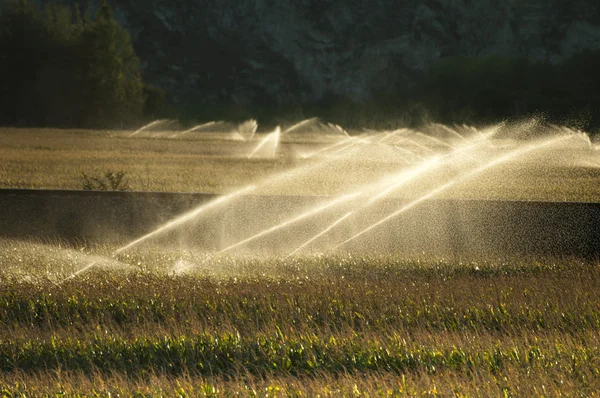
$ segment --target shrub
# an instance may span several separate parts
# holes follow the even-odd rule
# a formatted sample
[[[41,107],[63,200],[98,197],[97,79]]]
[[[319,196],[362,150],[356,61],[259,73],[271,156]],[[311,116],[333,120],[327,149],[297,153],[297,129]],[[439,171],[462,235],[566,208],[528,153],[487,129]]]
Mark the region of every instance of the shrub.
[[[130,189],[128,182],[125,178],[126,172],[121,170],[117,171],[106,170],[98,177],[89,176],[84,172],[82,172],[82,186],[83,190],[110,191],[125,191]]]

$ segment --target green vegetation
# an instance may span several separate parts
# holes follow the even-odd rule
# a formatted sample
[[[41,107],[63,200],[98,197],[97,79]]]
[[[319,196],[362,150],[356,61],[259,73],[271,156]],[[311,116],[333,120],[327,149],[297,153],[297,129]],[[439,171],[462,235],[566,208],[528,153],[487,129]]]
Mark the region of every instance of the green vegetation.
[[[403,122],[409,125],[418,125],[430,120],[446,123],[486,123],[513,118],[540,116],[552,122],[594,131],[600,128],[600,103],[596,94],[600,84],[597,71],[600,66],[600,51],[584,51],[574,54],[559,63],[536,62],[525,59],[496,56],[482,57],[449,57],[440,59],[411,89],[396,88],[380,94],[375,94],[373,100],[364,104],[347,101],[343,103],[338,100],[328,101],[331,106],[325,107],[332,115],[323,115],[335,120],[343,120],[349,117],[356,123],[385,127],[390,122]]]
[[[497,56],[479,57],[443,57],[421,76],[415,76],[415,82],[409,88],[405,81],[389,87],[384,91],[372,93],[371,99],[360,101],[331,93],[314,102],[276,105],[261,104],[243,107],[230,105],[224,102],[220,105],[192,104],[180,105],[169,110],[171,117],[192,120],[206,121],[218,119],[233,120],[243,120],[253,116],[263,124],[276,124],[316,116],[342,125],[348,128],[370,128],[381,129],[396,128],[400,125],[414,127],[429,122],[481,124],[516,118],[543,117],[551,122],[596,132],[600,127],[600,101],[596,94],[600,86],[600,79],[596,71],[600,68],[600,51],[589,51],[577,52],[558,63],[536,62],[527,59]]]
[[[126,172],[122,171],[123,170],[115,171],[108,170],[101,173],[100,177],[89,176],[84,172],[82,172],[82,186],[83,190],[116,191],[125,191],[130,189],[129,185],[126,178]]]
[[[94,16],[88,8],[82,16],[76,2],[72,7],[60,6],[53,2],[47,3],[43,12],[24,0],[14,0],[5,3],[0,11],[0,106],[4,111],[0,116],[0,123],[6,125],[116,127],[136,121],[140,118],[144,107],[151,113],[159,106],[160,96],[151,89],[145,89],[141,77],[138,59],[133,50],[129,33],[114,20],[111,8],[102,0]],[[146,96],[152,101],[144,106]]]
[[[423,101],[439,120],[460,122],[470,118],[475,118],[482,121],[542,114],[551,121],[581,128],[587,127],[600,128],[600,102],[595,94],[600,86],[600,79],[596,72],[600,64],[600,51],[584,51],[570,56],[560,63],[534,62],[525,59],[498,57],[479,58],[453,57],[440,60],[428,73],[423,83],[414,94]]]
[[[129,126],[144,119],[169,117],[187,124],[221,119],[235,121],[256,118],[264,126],[283,124],[314,116],[352,128],[395,128],[400,125],[417,126],[429,121],[448,123],[487,123],[512,118],[542,116],[550,121],[595,132],[600,126],[600,102],[597,97],[600,80],[596,72],[600,66],[600,51],[587,50],[572,54],[560,62],[536,62],[527,59],[498,56],[478,57],[444,57],[420,76],[413,76],[410,84],[403,80],[371,95],[370,99],[361,101],[329,92],[316,101],[294,101],[294,90],[301,90],[299,81],[290,83],[288,100],[284,103],[276,103],[258,87],[256,102],[244,105],[234,105],[228,95],[236,81],[241,65],[232,49],[221,48],[209,40],[199,44],[205,53],[212,54],[203,61],[198,91],[214,92],[217,86],[222,94],[208,103],[182,99],[177,103],[167,103],[169,93],[142,82],[139,62],[127,31],[116,23],[109,5],[103,0],[95,12],[90,8],[81,11],[74,1],[70,7],[63,5],[69,1],[47,2],[43,11],[23,0],[8,0],[0,9],[0,106],[4,111],[0,117],[0,124],[29,126],[117,128]],[[284,71],[293,72],[293,66],[281,59],[268,59]]]
[[[0,367],[5,391],[27,393],[121,393],[213,395],[236,391],[245,395],[326,395],[368,393],[444,396],[453,395],[524,395],[587,394],[599,389],[600,355],[598,347],[600,267],[569,260],[465,263],[442,260],[407,260],[392,256],[380,257],[322,256],[286,259],[249,257],[223,257],[181,250],[143,250],[123,253],[88,272],[60,283],[66,276],[112,250],[108,247],[66,248],[3,241],[0,282]]]

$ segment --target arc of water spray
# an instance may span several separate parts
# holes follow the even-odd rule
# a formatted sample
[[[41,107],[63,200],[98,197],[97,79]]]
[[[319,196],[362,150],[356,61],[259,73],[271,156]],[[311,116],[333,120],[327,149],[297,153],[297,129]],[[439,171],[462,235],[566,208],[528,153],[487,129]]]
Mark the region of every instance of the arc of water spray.
[[[440,164],[442,159],[449,158],[478,146],[482,145],[483,141],[478,141],[469,145],[458,148],[451,153],[442,156],[430,158],[419,166],[412,169],[407,172],[402,172],[399,177],[401,181],[398,181],[391,186],[387,187],[369,200],[363,208],[371,205],[375,202],[386,196],[391,192],[410,182],[427,171]],[[310,239],[292,252],[288,256],[292,255],[324,235],[330,231],[358,210],[353,210],[338,219],[315,236]]]
[[[345,144],[347,146],[352,144],[352,142],[347,142],[355,139],[351,137],[347,137],[342,140],[338,142],[331,145],[329,145],[321,149],[302,156],[303,160],[314,156],[320,153],[325,152],[332,149]]]
[[[503,128],[507,125],[506,121],[502,121],[502,122],[487,127],[482,130],[478,129],[475,130],[479,133],[479,135],[485,138],[490,138],[500,132],[502,128]]]
[[[529,153],[557,143],[569,137],[560,137],[542,143],[532,144],[525,147],[508,153],[498,157],[484,165],[469,171],[458,177],[434,189],[417,199],[411,202],[389,215],[381,219],[335,247],[336,249],[352,241],[370,231],[378,226],[383,224],[420,204],[424,201],[437,195],[461,182],[474,177],[488,169]]]
[[[293,131],[308,124],[317,120],[319,119],[317,117],[313,117],[313,118],[306,119],[297,123],[290,127],[284,130],[281,134],[282,135],[284,135]]]
[[[362,194],[361,192],[355,193],[343,196],[318,207],[310,210],[298,216],[283,222],[248,238],[234,244],[220,251],[219,253],[223,253],[232,249],[240,246],[289,226],[310,217],[322,212],[332,207],[349,201]]]
[[[401,147],[397,146],[394,146],[392,147],[399,151],[407,154],[417,158],[421,160],[425,160],[427,158],[424,158],[424,157],[414,153],[413,152]]]
[[[278,125],[275,131],[275,136],[273,142],[272,158],[273,157],[275,157],[280,138],[281,132],[281,131]]]
[[[289,170],[280,173],[270,177],[257,184],[256,185],[257,189],[267,187],[274,184],[278,183],[283,180],[287,181],[288,180],[309,173],[318,168],[327,166],[334,162],[351,156],[353,153],[352,151],[348,151],[347,153],[334,160],[327,159],[323,159],[319,160],[314,163],[309,164],[302,167]]]
[[[267,135],[252,152],[248,155],[248,159],[249,159],[253,156],[264,146],[269,142],[273,142],[273,147],[272,156],[275,156],[277,146],[281,132],[281,130],[279,126],[277,126],[275,130]]]
[[[339,125],[332,123],[328,123],[328,126],[332,129],[336,130],[341,133],[347,136],[347,137],[351,137],[350,136],[346,130],[344,129]]]
[[[184,223],[189,221],[205,211],[231,200],[238,196],[253,190],[257,187],[253,186],[249,186],[234,193],[221,197],[206,204],[202,205],[191,211],[186,213],[172,221],[151,232],[116,250],[111,254],[114,256],[155,236],[156,236]],[[99,262],[95,261],[70,275],[59,282],[55,284],[59,286],[68,280],[74,278],[79,275],[96,266]]]
[[[435,153],[435,151],[434,150],[430,148],[425,145],[418,143],[415,141],[411,139],[408,139],[406,142],[410,143],[429,152],[430,153]]]
[[[387,133],[388,132],[378,132],[367,137],[369,138],[362,138],[364,139],[368,139],[369,142],[375,144],[379,144],[383,136],[384,139]]]
[[[440,123],[434,123],[433,125],[438,127],[455,136],[461,139],[462,140],[467,140],[465,137],[456,131],[445,125]]]
[[[207,127],[214,125],[221,122],[220,122],[213,121],[198,125],[182,132],[177,133],[172,135],[171,137],[177,137],[182,136],[188,133]]]
[[[252,140],[256,132],[258,127],[258,122],[254,119],[250,119],[237,126],[236,135],[242,138],[242,140],[247,142]]]
[[[355,213],[355,210],[351,210],[353,211],[348,212],[331,224],[326,228],[308,240],[286,256],[286,258],[290,257],[321,237],[323,236],[331,230],[336,226]]]
[[[260,184],[249,186],[231,194],[219,198],[197,208],[183,215],[154,231],[141,237],[130,243],[116,250],[113,254],[118,254],[150,238],[184,223],[192,219],[203,212],[226,202],[253,190],[268,185],[287,179],[291,176],[300,172],[305,173],[312,171],[314,169],[330,163],[329,161],[323,161],[309,166],[299,171],[296,169],[284,172]]]
[[[384,143],[385,140],[389,139],[394,136],[404,132],[407,130],[404,128],[400,128],[402,129],[397,129],[387,134],[381,139],[377,142],[380,143]]]
[[[387,188],[376,196],[372,198],[366,203],[364,207],[368,207],[378,200],[387,195],[388,193],[413,180],[424,172],[435,166],[439,162],[440,158],[436,157],[413,169],[407,172],[406,171],[401,174],[402,178],[390,187]],[[291,256],[318,239],[326,234],[358,210],[352,210],[339,218],[312,238],[302,244],[287,256]]]
[[[364,138],[350,137],[347,139],[352,141],[347,144],[349,145],[344,146],[341,148],[339,148],[330,154],[334,155],[345,150],[352,149],[352,153],[357,151],[359,150],[358,145],[363,144],[372,144],[372,141],[368,138]]]
[[[186,222],[205,211],[215,207],[245,193],[256,189],[258,185],[249,186],[229,195],[220,198],[206,204],[181,216],[156,230],[147,234],[120,248],[113,252],[113,256],[122,252],[144,241],[160,234]],[[262,186],[275,183],[279,181],[288,179],[291,175],[300,173],[295,169],[280,174],[270,179],[266,182],[259,185]],[[56,284],[59,285],[94,267],[99,262],[95,262],[86,266]],[[329,163],[328,161],[323,161],[309,166],[302,170],[302,172],[309,172],[316,168]]]
[[[160,123],[168,121],[168,119],[160,119],[155,121],[154,121],[142,127],[131,134],[127,137],[132,137],[147,129],[152,127]]]
[[[56,286],[59,287],[65,282],[76,277],[77,276],[92,268],[98,264],[98,262],[93,262],[79,270],[73,273],[60,281],[55,283]]]
[[[241,245],[249,242],[288,226],[303,219],[319,213],[333,206],[349,201],[362,194],[362,192],[359,192],[350,194],[334,200],[323,205],[316,209],[311,210],[301,215],[291,219],[242,241],[228,247],[222,250],[221,253],[229,250]],[[280,180],[287,179],[290,175],[299,173],[296,169],[288,172],[281,174],[275,178],[275,181],[271,180],[267,184],[272,184]],[[316,168],[328,163],[330,162],[324,161],[308,167],[302,171],[305,173],[311,171]],[[366,140],[364,139],[358,139],[354,137],[350,137],[343,141],[351,140],[352,141],[358,140],[361,142]],[[344,156],[348,156],[353,152],[349,152]],[[347,146],[356,145],[356,143],[352,143]]]
[[[358,150],[357,146],[360,144],[367,144],[372,143],[366,138],[348,137],[343,140],[344,145],[330,153],[330,155],[335,155],[341,152],[345,151],[349,151],[344,156],[354,153]],[[337,143],[339,144],[332,145],[322,150],[313,153],[309,157],[326,149],[332,149],[342,144],[342,143]]]
[[[69,280],[74,278],[92,268],[102,262],[99,260],[95,260],[95,261],[93,261],[87,265],[68,276],[61,280],[57,282],[52,282],[55,286],[59,287],[64,283]],[[138,266],[133,266],[135,267],[141,270],[142,269]],[[113,255],[114,257],[114,252]]]
[[[425,172],[433,168],[440,163],[442,157],[436,156],[424,162],[417,167],[412,169],[407,172],[403,172],[400,176],[400,180],[387,187],[378,194],[370,199],[366,204],[369,205],[377,201],[386,196],[391,192],[412,181],[416,178],[421,175]]]
[[[451,148],[455,148],[456,147],[452,145],[443,141],[442,140],[435,137],[430,136],[422,133],[421,132],[417,132],[416,135],[422,137],[431,141],[437,144]]]
[[[193,210],[182,215],[174,220],[151,232],[116,250],[113,254],[118,254],[138,244],[151,238],[174,228],[193,219],[202,213],[208,210],[253,190],[257,187],[255,186],[249,186],[233,193],[222,197],[200,206]]]

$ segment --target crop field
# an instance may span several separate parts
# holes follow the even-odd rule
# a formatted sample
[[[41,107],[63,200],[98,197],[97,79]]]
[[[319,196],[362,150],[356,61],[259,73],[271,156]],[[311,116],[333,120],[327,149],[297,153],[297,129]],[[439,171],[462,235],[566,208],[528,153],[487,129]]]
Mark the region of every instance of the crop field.
[[[365,146],[359,150],[337,151],[335,138],[317,140],[305,134],[297,134],[281,140],[278,155],[248,157],[257,143],[233,139],[226,135],[195,132],[180,137],[161,132],[151,135],[129,137],[131,132],[0,128],[0,188],[57,189],[83,189],[82,173],[92,176],[99,176],[106,171],[123,171],[130,190],[140,191],[193,192],[227,193],[247,184],[262,181],[280,173],[312,164],[319,161],[305,156],[331,146],[336,149],[334,161],[328,162],[332,172],[314,174],[298,183],[277,187],[276,194],[311,195],[336,195],[353,186],[359,186],[396,170],[400,153],[378,146]],[[450,197],[488,199],[581,201],[592,202],[600,201],[600,160],[577,155],[566,160],[554,154],[544,154],[546,162],[532,166],[508,165],[500,170],[490,170],[477,179],[477,183],[444,192],[441,196]],[[411,190],[417,192],[422,188],[417,185]]]
[[[346,245],[431,198],[489,199],[600,202],[600,162],[598,146],[583,132],[531,122],[478,128],[431,125],[424,132],[406,129],[375,132],[351,132],[310,119],[288,128],[256,132],[256,121],[236,127],[222,122],[185,130],[92,131],[0,128],[0,188],[85,189],[86,177],[100,176],[107,171],[124,172],[127,190],[228,193],[127,242],[62,241],[58,239],[18,240],[0,236],[0,391],[5,396],[456,396],[592,396],[600,390],[600,269],[597,259],[554,257],[445,257],[431,253],[401,255],[402,247],[385,254],[357,245],[352,252]],[[267,216],[268,208],[256,207],[255,214],[227,213],[249,193],[282,197],[281,212]],[[224,240],[215,249],[194,247],[194,234],[207,233],[213,219],[222,222],[215,234]],[[289,195],[314,195],[316,204],[301,208],[285,205]],[[402,199],[400,208],[389,209],[379,200],[388,196]],[[162,233],[178,237],[161,241]]]
[[[598,265],[570,260],[544,261],[457,263],[442,259],[404,259],[396,257],[307,256],[293,259],[216,256],[188,251],[150,249],[109,257],[112,247],[67,247],[57,244],[2,241],[0,301],[0,369],[5,393],[32,395],[51,394],[81,394],[221,395],[225,393],[258,396],[373,395],[486,396],[589,395],[598,390],[600,302]],[[70,278],[77,269],[100,258],[110,258],[90,272]]]

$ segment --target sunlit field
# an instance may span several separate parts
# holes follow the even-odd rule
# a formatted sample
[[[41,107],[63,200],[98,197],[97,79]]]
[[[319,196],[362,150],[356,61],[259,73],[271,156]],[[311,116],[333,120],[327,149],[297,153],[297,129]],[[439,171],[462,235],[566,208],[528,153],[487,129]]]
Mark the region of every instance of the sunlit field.
[[[127,242],[68,242],[50,238],[33,241],[0,239],[0,383],[6,395],[193,396],[517,396],[593,395],[599,389],[600,268],[597,259],[555,256],[469,257],[456,253],[449,257],[436,252],[405,255],[401,247],[394,248],[393,226],[388,230],[380,227],[405,216],[428,200],[440,198],[599,202],[600,196],[600,151],[586,133],[533,120],[480,127],[431,125],[418,129],[401,128],[391,131],[349,131],[312,119],[263,131],[252,120],[240,125],[221,122],[183,128],[163,120],[135,131],[88,131],[0,129],[0,188],[83,189],[82,173],[93,176],[108,170],[125,172],[130,191],[208,192],[225,194]],[[243,214],[244,199],[249,193],[280,198],[278,213],[260,205],[252,214]],[[194,245],[203,233],[216,235],[214,249]],[[311,196],[315,200],[301,207],[289,205],[295,196]],[[385,240],[387,251],[378,252],[376,244]]]
[[[137,250],[111,257],[114,248],[103,246],[78,248],[49,244],[2,241],[0,315],[4,326],[0,332],[0,382],[13,392],[44,393],[99,392],[128,395],[132,393],[214,395],[237,392],[242,395],[347,395],[379,392],[384,395],[522,395],[589,394],[597,390],[600,365],[598,346],[600,268],[595,264],[566,259],[544,261],[455,263],[442,259],[405,259],[398,257],[307,256],[294,259],[220,256],[181,250]],[[96,261],[94,270],[71,277],[79,268]]]
[[[439,197],[523,200],[578,201],[597,202],[600,198],[600,156],[585,134],[554,126],[544,127],[530,121],[503,127],[499,125],[475,129],[471,127],[431,125],[419,130],[369,131],[341,132],[334,127],[310,120],[307,124],[289,132],[281,131],[276,142],[272,131],[259,131],[248,140],[239,134],[237,125],[230,123],[217,124],[186,133],[184,128],[167,124],[158,130],[148,129],[132,136],[132,131],[101,131],[0,128],[0,188],[59,189],[80,190],[83,186],[82,173],[99,177],[104,171],[123,171],[130,190],[147,191],[228,193],[247,185],[265,181],[286,171],[306,169],[315,166],[315,172],[296,177],[285,186],[280,184],[264,193],[300,195],[337,195],[386,176],[393,177],[406,166],[416,165],[436,155],[447,154],[469,142],[476,144],[478,135],[485,134],[493,138],[483,140],[487,145],[466,152],[476,154],[522,143],[543,137],[566,133],[579,137],[551,148],[487,170],[476,178],[440,193]],[[392,196],[410,196],[425,189],[434,179],[443,180],[460,170],[451,165],[434,171],[435,175],[415,179],[410,187],[392,192]],[[562,147],[572,147],[574,151],[558,151]]]

